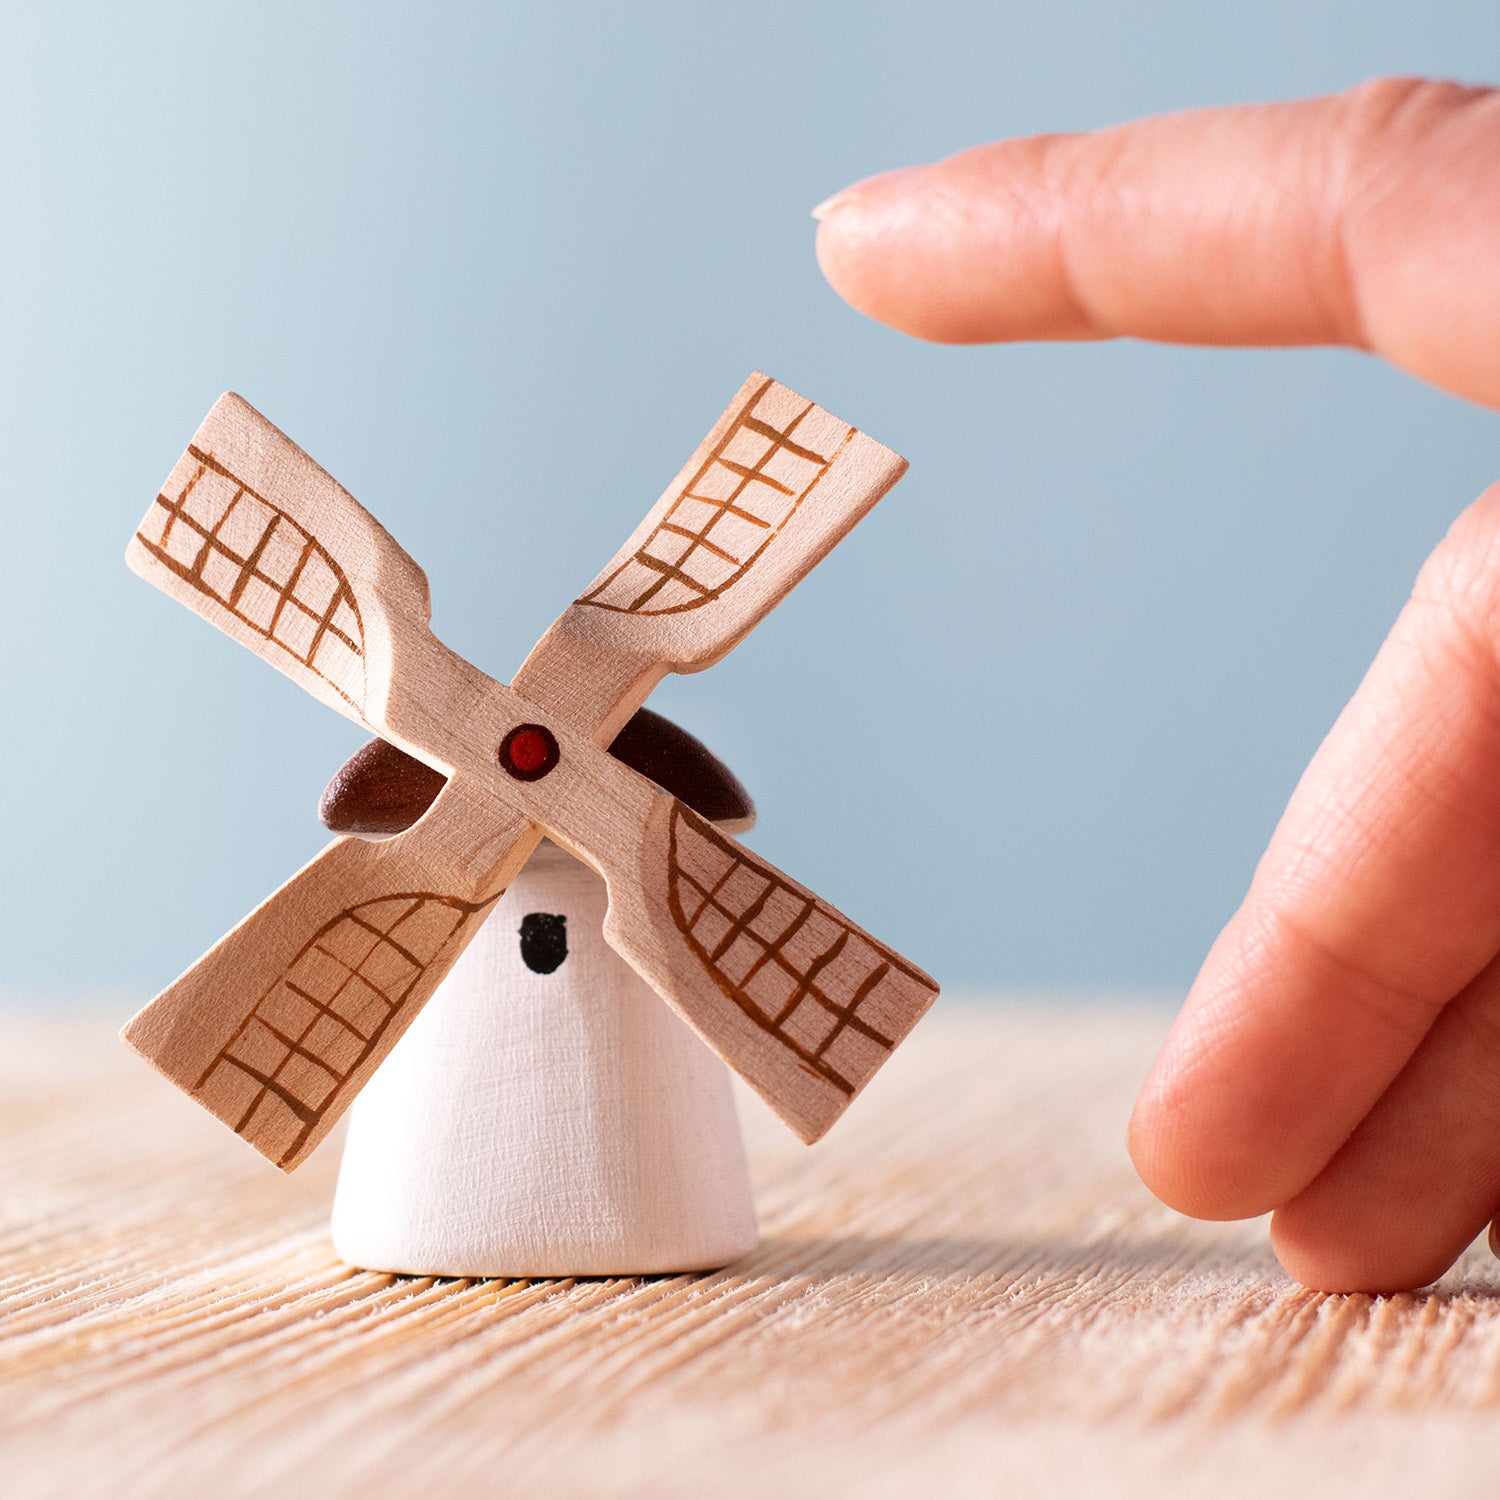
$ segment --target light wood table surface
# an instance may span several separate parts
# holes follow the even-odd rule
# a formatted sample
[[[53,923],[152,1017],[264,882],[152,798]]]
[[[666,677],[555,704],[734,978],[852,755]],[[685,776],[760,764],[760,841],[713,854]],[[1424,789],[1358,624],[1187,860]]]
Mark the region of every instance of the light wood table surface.
[[[1435,1291],[1391,1298],[1317,1297],[1278,1273],[1261,1224],[1194,1225],[1158,1206],[1135,1179],[1121,1143],[1130,1100],[1169,1018],[1165,1007],[944,1001],[823,1144],[805,1149],[756,1104],[744,1107],[765,1242],[751,1258],[714,1276],[523,1283],[404,1279],[353,1271],[336,1262],[324,1229],[338,1145],[285,1179],[132,1058],[112,1038],[119,1016],[0,1015],[0,1492],[9,1500],[36,1495],[617,1497],[1147,1495],[1486,1495],[1500,1476],[1500,1274],[1480,1247]]]

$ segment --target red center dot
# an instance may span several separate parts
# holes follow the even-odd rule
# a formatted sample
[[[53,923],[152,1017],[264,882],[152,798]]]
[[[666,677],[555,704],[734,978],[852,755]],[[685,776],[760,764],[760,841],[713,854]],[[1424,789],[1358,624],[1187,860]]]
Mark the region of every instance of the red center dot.
[[[509,759],[516,769],[524,773],[537,771],[546,764],[550,754],[550,747],[547,740],[539,730],[523,726],[510,739],[507,747]]]

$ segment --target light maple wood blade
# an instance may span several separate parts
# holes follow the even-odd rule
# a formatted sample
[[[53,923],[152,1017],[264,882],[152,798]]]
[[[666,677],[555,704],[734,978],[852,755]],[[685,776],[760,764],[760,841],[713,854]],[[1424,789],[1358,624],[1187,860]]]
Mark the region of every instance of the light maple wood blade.
[[[802,1139],[810,1143],[825,1133],[936,999],[937,983],[824,901],[665,794],[658,795],[635,861],[605,870],[611,896],[605,937]]]
[[[854,526],[906,471],[907,461],[839,418],[761,373],[750,376],[702,444],[611,562],[541,640],[512,682],[517,691],[587,729],[602,722],[606,741],[667,671],[692,672],[707,668],[733,648]]]
[[[331,706],[361,723],[378,728],[399,644],[414,631],[425,632],[430,610],[426,576],[386,531],[322,468],[241,398],[230,392],[217,401],[164,485],[127,549],[127,562],[137,573],[217,626]]]
[[[487,798],[471,802],[463,786],[452,782],[425,819],[406,835],[381,843],[342,838],[331,844],[126,1025],[121,1035],[133,1049],[284,1171],[293,1169],[317,1146],[418,1013],[539,840],[539,831],[518,814],[508,814]],[[485,832],[481,849],[472,846],[476,814]]]

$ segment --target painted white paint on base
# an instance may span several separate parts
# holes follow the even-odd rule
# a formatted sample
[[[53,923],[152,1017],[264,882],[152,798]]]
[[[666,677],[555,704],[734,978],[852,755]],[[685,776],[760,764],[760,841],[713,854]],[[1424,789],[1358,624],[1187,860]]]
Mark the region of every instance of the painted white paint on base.
[[[392,1272],[468,1276],[561,1276],[681,1272],[723,1267],[755,1247],[758,1236],[728,1070],[604,941],[605,885],[593,871],[545,841],[353,1107],[333,1212],[332,1233],[339,1256],[353,1265]],[[566,916],[568,957],[551,975],[532,972],[521,959],[519,933],[523,916],[534,911]]]

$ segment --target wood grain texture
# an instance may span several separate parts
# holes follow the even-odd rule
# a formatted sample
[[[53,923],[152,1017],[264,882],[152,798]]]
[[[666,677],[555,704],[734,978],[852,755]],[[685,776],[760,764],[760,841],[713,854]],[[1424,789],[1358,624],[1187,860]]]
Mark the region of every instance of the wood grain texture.
[[[537,846],[538,833],[523,817],[496,809],[464,780],[454,779],[433,808],[423,838],[374,843],[352,838],[334,841],[124,1027],[126,1044],[269,1159],[291,1171],[316,1147],[414,1019],[488,911]]]
[[[827,905],[705,824],[606,750],[666,671],[699,671],[724,655],[856,524],[903,473],[906,461],[785,387],[758,373],[745,384],[696,454],[601,575],[535,645],[511,686],[487,677],[432,635],[426,575],[372,516],[291,440],[235,394],[216,402],[126,550],[131,568],[319,697],[448,778],[430,812],[408,831],[375,847],[332,844],[135,1017],[121,1033],[128,1044],[277,1165],[294,1169],[336,1121],[462,952],[478,909],[496,899],[547,833],[605,877],[611,902],[605,937],[727,1064],[739,1071],[806,1141],[822,1135],[936,997],[936,983]],[[517,734],[547,747],[528,768],[508,756]]]
[[[296,681],[320,700],[359,723],[379,726],[384,697],[396,672],[409,670],[400,648],[424,636],[431,612],[426,576],[389,534],[321,467],[239,396],[229,392],[215,404],[158,494],[125,552],[130,568]]]
[[[907,470],[907,460],[758,371],[748,378],[714,427],[614,558],[543,636],[512,682],[516,689],[579,724],[605,723],[605,743],[631,715],[605,713],[624,685],[646,678],[637,707],[663,673],[703,671],[732,650],[880,500]]]
[[[60,1496],[397,1496],[471,1493],[570,1500],[1020,1496],[1491,1495],[1500,1391],[1500,1274],[1478,1247],[1433,1291],[1385,1298],[1311,1295],[1279,1275],[1260,1224],[1191,1224],[1156,1204],[1134,1178],[1121,1142],[1130,1099],[1169,1020],[1163,1008],[944,1005],[919,1029],[825,1143],[802,1149],[747,1095],[741,1097],[764,1244],[746,1260],[713,1276],[544,1282],[437,1281],[354,1272],[336,1262],[326,1229],[336,1156],[331,1146],[288,1180],[242,1149],[196,1108],[131,1064],[112,1039],[114,1017],[58,1022],[0,1018],[0,1471],[7,1500]]]

